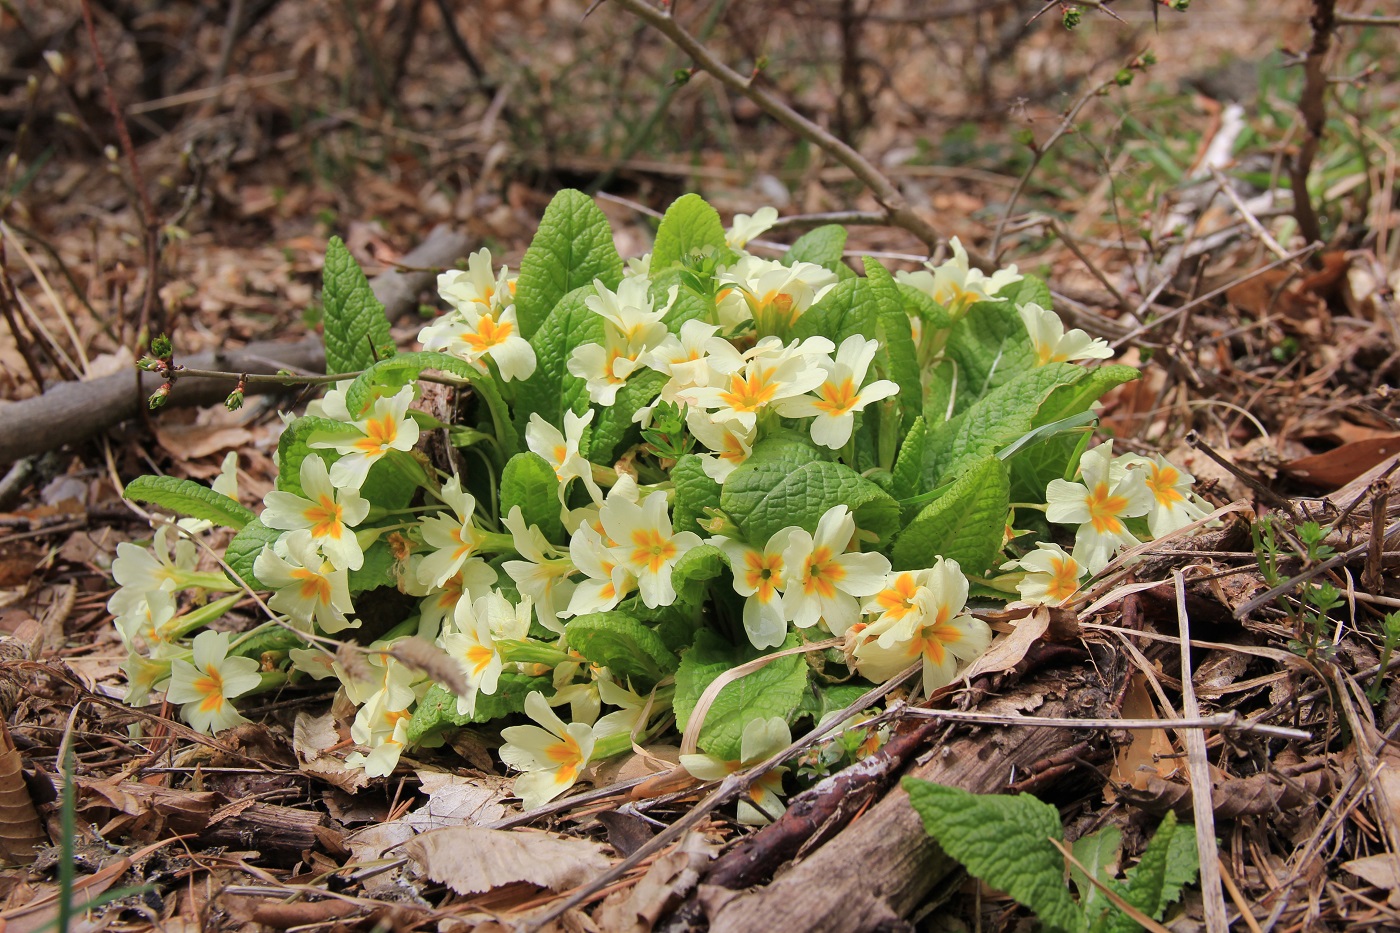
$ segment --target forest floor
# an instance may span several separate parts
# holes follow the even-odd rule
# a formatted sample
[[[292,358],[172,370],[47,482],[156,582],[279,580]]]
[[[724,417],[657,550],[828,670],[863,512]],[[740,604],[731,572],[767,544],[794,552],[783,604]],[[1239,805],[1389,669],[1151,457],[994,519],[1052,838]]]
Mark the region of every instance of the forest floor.
[[[1144,376],[1108,396],[1100,425],[1126,451],[1164,454],[1191,472],[1224,525],[1143,551],[1141,562],[1103,582],[1071,621],[1011,670],[979,679],[961,698],[961,710],[1162,720],[1237,716],[1230,729],[1081,729],[1027,772],[978,776],[980,790],[1029,790],[1060,808],[1068,840],[1115,825],[1130,863],[1169,809],[1219,838],[1219,858],[1165,922],[1173,930],[1200,929],[1218,908],[1236,930],[1400,930],[1400,683],[1383,667],[1400,632],[1395,471],[1400,462],[1400,339],[1397,175],[1400,104],[1395,28],[1345,26],[1333,36],[1323,138],[1308,182],[1322,242],[1307,242],[1287,169],[1309,139],[1301,112],[1311,3],[1220,0],[1185,12],[1121,1],[1069,32],[1036,1],[944,5],[799,1],[679,6],[678,16],[737,68],[748,70],[872,159],[937,227],[1048,280],[1065,321],[1107,340]],[[240,0],[227,4],[108,2],[82,2],[0,6],[0,307],[0,423],[57,385],[131,372],[150,334],[170,333],[179,356],[316,332],[322,254],[339,234],[373,279],[446,224],[515,269],[549,198],[564,186],[596,191],[626,257],[649,250],[657,213],[682,192],[701,191],[726,217],[771,203],[789,217],[878,207],[850,172],[702,74],[676,82],[685,57],[607,3],[483,0],[447,24],[440,2]],[[246,711],[255,723],[212,741],[183,726],[168,707],[123,707],[125,650],[107,609],[116,544],[150,537],[150,525],[120,497],[124,483],[151,471],[209,482],[235,450],[241,501],[255,507],[272,486],[281,410],[304,405],[304,396],[251,394],[243,409],[170,405],[54,449],[40,423],[0,439],[0,584],[0,694],[11,740],[0,752],[0,812],[39,814],[40,858],[0,872],[3,930],[36,930],[59,920],[58,866],[76,863],[78,904],[136,887],[70,924],[88,929],[500,929],[589,893],[552,924],[563,930],[699,928],[726,914],[707,856],[748,833],[717,812],[697,821],[695,840],[631,865],[607,888],[521,875],[475,895],[452,892],[431,865],[378,854],[442,822],[518,826],[503,768],[472,735],[415,759],[389,779],[353,787],[328,785],[293,744],[297,714],[329,708],[327,691],[301,690]],[[617,772],[528,823],[590,841],[582,865],[614,867],[658,828],[695,812],[695,790],[632,798]],[[1018,929],[1030,913],[921,851],[881,862],[904,921],[929,930]],[[997,727],[909,721],[895,731],[920,736],[893,765],[968,782],[925,751],[981,742],[1015,758]],[[913,270],[927,250],[905,230],[853,225],[848,252]],[[881,793],[867,787],[868,812],[768,885],[770,906],[821,852],[867,859],[857,832]],[[394,336],[406,347],[438,306],[428,292],[400,308]],[[60,745],[76,753],[76,811],[59,806]],[[29,838],[10,815],[0,827],[0,854],[22,863]],[[1190,765],[1207,766],[1213,806],[1192,803]],[[1123,87],[1111,79],[1148,48],[1157,61]],[[879,924],[833,915],[825,929],[867,929]],[[766,236],[781,250],[801,229],[780,227]],[[1258,725],[1300,731],[1287,741],[1251,730]]]

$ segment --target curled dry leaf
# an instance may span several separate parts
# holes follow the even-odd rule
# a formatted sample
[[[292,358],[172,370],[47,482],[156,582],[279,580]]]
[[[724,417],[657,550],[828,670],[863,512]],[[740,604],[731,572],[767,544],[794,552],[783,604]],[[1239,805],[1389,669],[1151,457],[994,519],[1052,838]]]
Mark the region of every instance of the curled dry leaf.
[[[1313,803],[1332,792],[1336,785],[1336,777],[1325,759],[1309,759],[1297,766],[1277,769],[1281,774],[1265,773],[1245,778],[1222,781],[1212,788],[1212,802],[1217,819],[1234,819],[1241,816],[1277,813]],[[1132,803],[1150,812],[1159,813],[1173,809],[1180,817],[1192,813],[1192,792],[1189,786],[1150,776],[1143,791],[1120,787],[1120,793]]]
[[[404,843],[403,850],[423,874],[461,894],[480,894],[511,883],[525,882],[554,891],[561,891],[582,884],[608,869],[612,863],[597,843],[534,832],[515,832],[466,826],[433,830]]]
[[[701,871],[714,855],[715,848],[698,833],[692,833],[684,838],[678,846],[659,856],[634,887],[614,893],[605,899],[594,918],[599,927],[612,933],[647,933],[654,928],[657,922],[693,891],[699,880]]]
[[[1006,637],[996,640],[986,652],[963,673],[962,678],[970,680],[983,674],[1003,672],[1012,668],[1022,660],[1032,645],[1046,634],[1050,626],[1051,614],[1047,607],[1039,606],[1015,623],[1015,629]]]
[[[293,734],[293,745],[301,771],[321,778],[340,789],[352,794],[368,786],[369,780],[362,769],[348,768],[341,759],[326,751],[340,745],[342,740],[336,727],[334,714],[329,712],[316,717],[301,711],[296,717]]]
[[[1340,488],[1400,452],[1400,434],[1390,434],[1382,436],[1356,440],[1322,453],[1298,458],[1283,464],[1283,470],[1291,476],[1315,486],[1331,489]]]

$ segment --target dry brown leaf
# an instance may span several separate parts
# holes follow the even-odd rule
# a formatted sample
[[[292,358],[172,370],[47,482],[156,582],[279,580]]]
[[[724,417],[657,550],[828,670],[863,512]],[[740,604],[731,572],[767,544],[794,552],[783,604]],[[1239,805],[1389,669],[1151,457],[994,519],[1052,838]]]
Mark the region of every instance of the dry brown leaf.
[[[995,641],[986,653],[962,674],[962,678],[969,680],[984,674],[1002,672],[1010,669],[1020,662],[1033,644],[1044,636],[1049,628],[1051,617],[1049,609],[1039,605],[1029,614],[1017,621],[1014,629],[1009,636]]]
[[[1116,796],[1115,785],[1145,790],[1150,779],[1160,779],[1163,775],[1156,762],[1160,760],[1170,761],[1174,750],[1171,742],[1164,729],[1133,730],[1129,743],[1119,749],[1111,776],[1113,781],[1105,788],[1105,798],[1111,801]],[[1126,689],[1122,709],[1122,716],[1127,719],[1159,719],[1156,707],[1147,688],[1147,676],[1140,671],[1133,674]]]
[[[659,920],[694,889],[699,880],[701,868],[713,857],[715,849],[700,834],[692,833],[685,837],[679,845],[658,857],[645,874],[632,888],[615,892],[605,899],[593,918],[599,927],[612,933],[649,933]]]
[[[510,780],[488,776],[468,777],[441,772],[418,770],[417,775],[420,780],[421,790],[429,796],[429,801],[404,816],[404,821],[419,834],[447,826],[469,825],[483,826],[505,817],[509,809],[502,801],[513,796],[510,790]]]
[[[1394,890],[1400,888],[1400,856],[1391,853],[1380,854],[1353,860],[1343,863],[1340,868],[1357,876],[1369,884],[1383,889]]]
[[[461,826],[434,830],[404,843],[403,850],[423,874],[461,894],[479,894],[521,881],[559,892],[586,882],[611,867],[611,861],[596,843],[542,833],[493,830],[477,827]]]
[[[7,864],[30,864],[35,858],[34,847],[48,842],[23,776],[21,757],[12,740],[4,722],[0,721],[0,862]]]
[[[1283,470],[1291,476],[1317,486],[1332,489],[1340,488],[1396,454],[1400,449],[1400,434],[1393,434],[1356,440],[1325,452],[1292,460],[1283,465]]]
[[[301,771],[317,776],[347,792],[352,794],[368,786],[369,780],[362,769],[348,768],[341,759],[331,754],[326,754],[325,750],[340,744],[342,740],[336,727],[334,714],[329,712],[316,717],[304,712],[298,712],[294,725],[293,745]]]

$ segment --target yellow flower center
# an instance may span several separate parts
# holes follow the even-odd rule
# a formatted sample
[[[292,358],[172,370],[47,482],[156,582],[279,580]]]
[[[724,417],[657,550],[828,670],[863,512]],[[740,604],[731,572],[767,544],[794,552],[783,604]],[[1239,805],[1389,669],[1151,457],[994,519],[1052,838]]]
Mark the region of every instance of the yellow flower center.
[[[886,615],[893,620],[898,620],[913,611],[913,601],[917,593],[918,587],[912,574],[906,572],[899,575],[892,586],[877,594],[876,601]]]
[[[497,323],[491,314],[484,314],[478,319],[476,332],[464,332],[459,339],[475,353],[483,353],[505,342],[514,331],[514,325],[508,322]]]
[[[331,601],[331,587],[330,582],[325,576],[310,568],[294,568],[291,572],[291,576],[296,580],[300,581],[298,593],[303,600],[315,600],[322,605],[329,605]]]
[[[1175,503],[1184,501],[1184,497],[1175,487],[1180,481],[1180,473],[1171,465],[1159,466],[1155,464],[1149,464],[1149,476],[1146,479],[1147,485],[1157,502],[1162,506],[1170,509]]]
[[[819,390],[821,398],[813,403],[818,410],[830,416],[837,417],[848,414],[859,401],[859,395],[852,379],[848,377],[838,384],[830,381],[823,383]]]
[[[311,524],[311,533],[314,538],[329,538],[339,541],[343,533],[343,507],[335,502],[331,496],[323,494],[316,503],[311,505],[303,511],[303,518]]]
[[[720,394],[721,400],[735,412],[753,412],[769,402],[776,393],[777,385],[769,381],[773,369],[768,369],[750,373],[746,376],[738,374],[731,376],[729,390]]]
[[[354,447],[370,455],[382,455],[390,449],[398,436],[398,422],[392,414],[388,414],[381,418],[369,418],[365,423],[365,437],[355,442]]]
[[[815,593],[824,598],[830,598],[835,595],[836,584],[846,576],[846,568],[837,562],[831,548],[825,545],[816,547],[806,559],[802,581],[803,590],[808,595]]]
[[[676,556],[677,548],[670,538],[663,536],[657,528],[632,531],[633,551],[631,557],[632,563],[644,565],[653,574],[660,573],[665,564]]]
[[[1047,589],[1047,597],[1061,602],[1073,595],[1078,589],[1079,568],[1077,562],[1072,558],[1065,558],[1051,557],[1051,564],[1052,568],[1051,579]]]
[[[223,679],[217,668],[211,666],[203,676],[195,679],[193,684],[194,688],[204,695],[198,706],[199,712],[212,713],[221,711],[225,703]]]
[[[576,779],[584,763],[581,749],[573,737],[566,734],[545,749],[546,758],[558,765],[556,781],[561,784],[572,784]]]
[[[781,554],[767,555],[754,550],[745,555],[744,579],[747,585],[755,590],[755,596],[763,603],[771,602],[776,595],[776,589],[782,575],[783,563]]]
[[[1089,494],[1086,499],[1090,514],[1090,520],[1095,531],[1100,534],[1117,534],[1122,532],[1123,526],[1118,515],[1129,505],[1125,496],[1111,494],[1107,482],[1099,482]]]

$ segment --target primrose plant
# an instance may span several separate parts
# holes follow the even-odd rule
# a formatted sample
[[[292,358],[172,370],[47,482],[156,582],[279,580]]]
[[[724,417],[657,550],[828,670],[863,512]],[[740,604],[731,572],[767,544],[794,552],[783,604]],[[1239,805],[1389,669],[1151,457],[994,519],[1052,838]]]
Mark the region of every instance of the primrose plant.
[[[945,264],[893,275],[871,258],[860,276],[842,260],[846,231],[833,225],[809,232],[776,260],[744,249],[777,218],[770,207],[728,228],[701,197],[683,196],[663,216],[651,255],[623,263],[603,213],[582,193],[566,190],[552,202],[515,276],[482,250],[438,281],[448,311],[422,329],[418,352],[395,352],[385,314],[340,240],[329,243],[323,299],[329,392],[287,423],[278,445],[276,486],[257,515],[238,503],[234,487],[143,476],[126,493],[186,517],[158,529],[150,548],[120,545],[111,608],[128,649],[129,702],[164,695],[194,728],[213,732],[244,721],[237,707],[265,692],[324,681],[356,708],[345,765],[382,778],[413,748],[439,744],[448,730],[473,722],[499,730],[501,760],[521,774],[515,789],[528,807],[560,795],[601,759],[622,754],[677,725],[698,737],[689,764],[705,779],[779,747],[799,722],[842,708],[875,682],[921,663],[923,691],[941,689],[987,647],[992,633],[966,606],[970,595],[1061,605],[1125,548],[1202,517],[1187,474],[1163,460],[1114,455],[1108,442],[1086,449],[1093,402],[1137,373],[1080,330],[1065,332],[1043,283],[1010,267],[988,276],[970,267],[958,241]],[[691,724],[700,697],[718,676],[757,657],[821,643],[843,651],[789,652],[725,687]],[[211,523],[233,528],[219,572],[201,568],[196,544]],[[225,616],[243,594],[257,594],[263,624],[237,635]],[[780,782],[746,818],[773,816]]]

